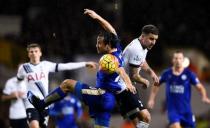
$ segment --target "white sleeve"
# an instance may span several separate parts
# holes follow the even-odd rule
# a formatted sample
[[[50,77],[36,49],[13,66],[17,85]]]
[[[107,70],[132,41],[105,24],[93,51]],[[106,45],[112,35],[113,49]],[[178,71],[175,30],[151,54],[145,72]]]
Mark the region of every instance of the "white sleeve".
[[[13,89],[12,88],[12,84],[15,84],[13,83],[12,82],[10,78],[9,81],[8,79],[3,90],[3,94],[10,95],[11,94]]]
[[[128,55],[127,55],[129,59],[128,58],[128,63],[133,65],[140,66],[142,60],[141,59],[141,55],[140,55],[138,50],[136,49],[129,49],[127,54],[130,54]]]
[[[68,70],[72,70],[84,67],[86,66],[86,62],[70,62],[68,63],[59,63],[58,66],[58,71]]]
[[[56,63],[48,61],[43,61],[45,68],[47,68],[49,72],[56,72]]]
[[[25,78],[26,74],[25,69],[24,71],[23,65],[20,65],[19,69],[18,67],[17,79],[19,80],[23,80]]]

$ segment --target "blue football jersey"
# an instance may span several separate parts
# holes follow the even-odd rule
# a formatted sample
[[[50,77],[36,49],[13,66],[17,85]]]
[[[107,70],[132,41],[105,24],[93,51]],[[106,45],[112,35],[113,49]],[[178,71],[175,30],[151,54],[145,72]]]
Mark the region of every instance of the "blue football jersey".
[[[75,113],[76,113],[78,118],[80,118],[82,115],[82,110],[81,103],[75,96],[72,95],[65,97],[63,100],[56,102],[53,104],[49,111],[49,115],[55,117],[56,121],[56,126],[59,128],[66,128],[70,127],[73,128],[77,128],[76,120],[75,117]]]
[[[101,88],[111,92],[116,93],[117,91],[121,91],[125,86],[125,84],[120,77],[118,73],[115,72],[111,74],[109,74],[101,70],[100,69],[97,73],[96,86],[96,88]],[[110,54],[114,55],[117,58],[119,63],[119,67],[123,67],[123,61],[122,57],[121,53],[122,54],[121,50],[119,50]]]
[[[200,82],[199,81],[196,75],[191,71],[187,68],[186,67],[180,75],[174,75],[171,67],[170,69],[166,69],[162,74],[160,78],[160,84],[164,82],[166,86],[166,90],[165,88],[166,93],[166,97],[167,109],[169,112],[172,111],[182,113],[191,112],[191,85],[196,85]]]

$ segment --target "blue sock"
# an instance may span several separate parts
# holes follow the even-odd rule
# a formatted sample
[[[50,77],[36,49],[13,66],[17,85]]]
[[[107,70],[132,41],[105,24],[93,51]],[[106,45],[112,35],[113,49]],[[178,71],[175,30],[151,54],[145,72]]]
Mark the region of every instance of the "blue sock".
[[[47,106],[55,102],[64,98],[67,94],[68,93],[64,93],[61,89],[62,88],[58,87],[57,88],[53,90],[53,91],[48,94],[49,95],[45,97],[44,100],[45,105]]]

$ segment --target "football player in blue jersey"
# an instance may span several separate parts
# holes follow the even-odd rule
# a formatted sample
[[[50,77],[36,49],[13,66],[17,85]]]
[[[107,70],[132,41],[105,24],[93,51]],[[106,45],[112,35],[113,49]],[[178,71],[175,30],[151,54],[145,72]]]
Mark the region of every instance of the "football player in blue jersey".
[[[180,127],[189,128],[195,128],[195,118],[192,112],[191,105],[191,85],[193,85],[200,93],[202,98],[202,102],[210,104],[210,100],[207,96],[206,90],[197,77],[189,68],[183,66],[184,58],[183,52],[179,51],[176,51],[173,55],[173,60],[172,58],[173,66],[165,70],[164,71],[161,75],[159,82],[160,84],[165,83],[166,91],[166,103],[170,128],[182,128]],[[151,92],[148,103],[148,107],[152,109],[154,106],[155,102],[155,98],[158,92],[160,86],[153,86]]]
[[[97,73],[96,79],[96,85],[94,89],[94,87],[76,80],[71,79],[67,79],[63,81],[59,87],[54,90],[47,96],[43,99],[41,100],[37,97],[31,92],[28,92],[28,98],[29,100],[34,106],[36,108],[41,112],[44,108],[54,102],[59,100],[63,98],[69,93],[73,93],[89,107],[89,112],[90,116],[94,118],[95,123],[94,127],[97,128],[105,128],[109,127],[110,118],[111,116],[111,112],[113,109],[115,105],[115,98],[114,94],[118,93],[124,90],[128,90],[132,92],[132,93],[136,93],[136,89],[135,88],[132,84],[130,80],[123,67],[123,60],[121,57],[121,52],[119,49],[119,41],[117,37],[112,33],[108,31],[102,31],[98,36],[96,46],[98,53],[107,54],[111,54],[117,58],[119,65],[119,66],[114,73],[107,73],[102,70],[99,69]]]
[[[78,126],[77,122],[81,119],[83,112],[82,105],[80,101],[78,98],[71,94],[69,94],[63,99],[57,102],[56,102],[50,107],[49,112],[50,117],[52,117],[53,121],[55,121],[56,128],[78,128]]]

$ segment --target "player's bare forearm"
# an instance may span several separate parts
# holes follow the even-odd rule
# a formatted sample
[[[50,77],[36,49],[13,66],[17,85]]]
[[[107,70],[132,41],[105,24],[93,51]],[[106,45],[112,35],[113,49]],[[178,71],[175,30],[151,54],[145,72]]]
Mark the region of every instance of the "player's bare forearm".
[[[147,63],[146,61],[145,61],[142,67],[142,69],[146,71],[150,76],[153,80],[154,81],[154,85],[158,85],[159,83],[159,79],[155,72],[153,71]]]
[[[155,98],[159,90],[159,87],[157,86],[152,86],[151,92],[149,98],[147,106],[148,104],[148,108],[153,109],[154,107],[155,102]]]
[[[131,91],[132,93],[136,93],[136,88],[133,86],[129,77],[123,68],[118,68],[116,71],[124,81],[126,83],[127,89]]]
[[[142,69],[150,75],[154,72],[150,67],[146,61],[145,61],[143,65],[142,64]]]
[[[196,87],[197,89],[200,93],[202,97],[202,101],[205,103],[206,103],[210,104],[210,100],[207,95],[206,90],[203,85],[199,83]]]
[[[197,89],[201,95],[203,99],[204,98],[207,97],[207,94],[205,89],[202,84],[199,84],[195,87],[197,87]]]
[[[144,89],[145,88],[148,88],[150,83],[149,82],[148,80],[142,77],[138,74],[134,74],[132,77],[132,81],[134,81],[138,83],[143,84]]]
[[[115,30],[111,24],[106,20],[99,15],[95,12],[92,10],[88,9],[84,9],[84,14],[85,14],[98,21],[99,24],[107,31],[116,35],[117,35],[116,31]]]
[[[12,93],[11,95],[7,95],[3,94],[1,98],[2,101],[6,101],[16,99],[18,98],[14,95]]]
[[[132,81],[142,84],[143,84],[143,87],[146,88],[149,86],[149,81],[142,77],[141,77],[139,73],[140,69],[139,67],[134,67],[130,66],[129,69],[130,74]]]

